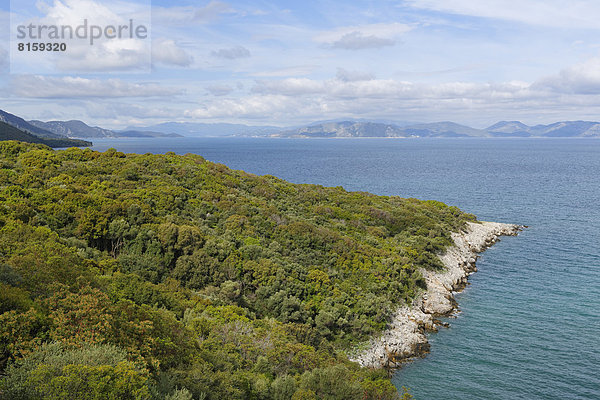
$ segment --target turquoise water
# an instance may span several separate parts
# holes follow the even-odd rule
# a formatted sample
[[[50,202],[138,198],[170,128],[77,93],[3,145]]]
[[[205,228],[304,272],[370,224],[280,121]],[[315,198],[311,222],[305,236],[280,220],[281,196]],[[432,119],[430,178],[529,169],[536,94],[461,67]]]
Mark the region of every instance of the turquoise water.
[[[440,200],[477,215],[479,219],[523,224],[531,226],[518,237],[505,238],[486,252],[478,262],[479,272],[471,276],[471,285],[457,297],[462,312],[458,318],[449,320],[451,327],[431,336],[432,351],[427,357],[407,365],[393,376],[396,386],[408,386],[416,399],[600,399],[600,139],[440,139],[398,140],[376,139],[353,140],[195,139],[177,139],[136,139],[96,141],[94,148],[100,150],[113,147],[126,152],[192,152],[234,168],[258,174],[270,174],[298,183],[314,183],[382,194]]]

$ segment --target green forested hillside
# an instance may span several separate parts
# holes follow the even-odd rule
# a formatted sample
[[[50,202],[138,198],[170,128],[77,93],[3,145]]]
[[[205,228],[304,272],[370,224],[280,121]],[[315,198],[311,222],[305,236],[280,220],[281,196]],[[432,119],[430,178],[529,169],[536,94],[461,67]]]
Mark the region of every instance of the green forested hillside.
[[[56,152],[44,145],[0,141],[0,368],[5,375],[0,381],[0,397],[15,399],[148,399],[393,399],[398,397],[385,372],[363,369],[347,360],[344,351],[383,329],[394,306],[409,300],[424,286],[418,268],[441,268],[436,253],[450,243],[449,231],[458,230],[475,217],[438,202],[378,196],[319,186],[291,184],[271,176],[256,176],[205,161],[200,155],[127,155],[110,149],[104,153],[74,148]]]
[[[92,143],[83,140],[64,138],[51,138],[39,137],[24,131],[23,131],[4,122],[0,121],[0,141],[15,140],[30,143],[38,143],[45,144],[51,147],[61,147],[84,146],[88,146]]]

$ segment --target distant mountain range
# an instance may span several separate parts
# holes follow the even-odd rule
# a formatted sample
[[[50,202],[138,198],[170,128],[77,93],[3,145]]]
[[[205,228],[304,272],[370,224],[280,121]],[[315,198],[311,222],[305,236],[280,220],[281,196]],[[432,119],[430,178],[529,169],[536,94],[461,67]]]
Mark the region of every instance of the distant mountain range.
[[[54,133],[63,136],[70,137],[87,138],[110,137],[114,137],[112,131],[96,127],[91,127],[80,121],[73,120],[71,121],[54,121],[44,122],[36,120],[33,120],[28,122],[37,127]]]
[[[272,135],[278,137],[478,137],[489,136],[485,131],[479,130],[451,122],[444,122],[421,124],[416,124],[405,126],[400,126],[395,124],[372,122],[341,121],[339,122],[330,122],[310,125],[305,127],[285,131]]]
[[[309,125],[309,126],[283,131],[272,136],[279,137],[387,137],[486,137],[493,136],[486,131],[477,129],[451,122],[444,122],[417,124],[401,125],[388,123],[372,122],[364,122],[351,120],[349,121],[329,122]]]
[[[334,138],[369,137],[397,137],[401,138],[420,137],[533,137],[600,137],[600,122],[586,121],[565,121],[544,125],[529,126],[519,121],[501,121],[484,129],[478,129],[448,121],[431,123],[418,123],[402,121],[371,120],[361,119],[343,119],[320,121],[306,125],[285,128],[267,125],[261,126],[253,126],[241,124],[219,123],[169,122],[144,127],[130,126],[123,130],[110,130],[94,126],[90,126],[81,121],[28,121],[0,110],[0,120],[19,129],[40,137],[51,138],[108,138],[131,137],[223,137],[230,136],[261,137]]]
[[[584,121],[568,121],[558,122],[547,125],[542,125],[528,126],[518,121],[501,121],[486,129],[492,136],[509,137],[596,137],[600,137],[600,122]]]
[[[129,137],[179,137],[179,134],[168,132],[169,133],[135,130],[128,129],[123,131],[118,131],[89,126],[83,122],[78,120],[64,121],[50,121],[46,122],[35,120],[31,120],[30,124],[58,135],[74,138],[106,138]]]
[[[544,125],[529,126],[517,121],[501,121],[485,129],[477,129],[451,122],[444,122],[417,124],[402,126],[388,123],[344,121],[313,124],[298,128],[284,130],[271,135],[275,137],[380,137],[600,137],[600,123],[585,121],[567,121]]]

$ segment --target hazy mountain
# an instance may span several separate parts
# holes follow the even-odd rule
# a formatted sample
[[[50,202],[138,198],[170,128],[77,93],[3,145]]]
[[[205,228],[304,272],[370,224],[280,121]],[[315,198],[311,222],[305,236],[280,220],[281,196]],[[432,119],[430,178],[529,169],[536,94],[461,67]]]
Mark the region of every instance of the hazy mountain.
[[[394,125],[370,122],[341,121],[343,122],[329,122],[311,125],[295,129],[286,130],[273,135],[277,137],[405,137],[405,135],[400,127]]]
[[[501,121],[485,129],[493,136],[498,137],[527,137],[531,136],[531,127],[524,124],[519,121]]]
[[[197,137],[250,136],[277,137],[318,137],[322,138],[345,137],[600,137],[600,122],[586,121],[563,121],[545,125],[529,126],[519,121],[501,121],[485,129],[477,129],[449,121],[430,123],[411,123],[404,121],[397,121],[354,119],[317,121],[306,125],[284,128],[272,126],[253,126],[241,124],[217,123],[168,122],[144,127],[129,127],[123,130],[111,130],[90,126],[79,120],[45,122],[36,120],[28,122],[21,118],[0,110],[0,121],[36,136],[56,139],[68,137],[75,138],[157,137],[176,137],[180,136]]]
[[[488,131],[511,133],[521,131],[526,131],[530,129],[530,127],[526,125],[519,121],[501,121],[485,129]]]
[[[354,122],[375,123],[391,125],[402,127],[410,126],[419,124],[418,122],[410,121],[391,120],[383,119],[376,119],[354,118],[336,118],[338,119],[321,120],[313,122],[307,125],[308,126],[318,125],[328,123]],[[300,128],[306,126],[305,124],[302,125],[289,127],[289,129],[295,129]]]
[[[270,136],[277,137],[375,137],[600,137],[600,122],[580,121],[566,121],[545,125],[530,126],[518,121],[501,121],[485,129],[477,129],[447,121],[443,122],[415,124],[404,126],[384,123],[349,120],[347,121],[332,121],[315,123],[300,127],[285,129]]]
[[[58,134],[43,128],[41,128],[30,123],[19,117],[4,111],[0,109],[0,122],[4,122],[23,131],[30,133],[36,136],[50,138],[62,138],[66,136]]]
[[[555,137],[600,137],[600,123],[587,121],[565,121],[563,122],[559,122],[548,125],[538,125],[531,128],[532,132],[534,136]]]
[[[273,135],[277,137],[484,137],[490,135],[485,131],[476,129],[450,122],[443,122],[411,125],[407,126],[401,126],[390,124],[370,122],[342,121],[340,122],[329,122],[317,124],[312,124],[301,128],[286,130]]]
[[[91,127],[79,120],[61,121],[50,121],[46,122],[35,120],[29,121],[29,123],[40,128],[44,129],[63,136],[82,138],[93,138],[114,137],[118,136],[112,131],[97,127]]]
[[[182,135],[175,133],[166,133],[149,131],[131,130],[126,130],[124,131],[114,131],[120,137],[182,137]]]
[[[87,146],[92,146],[91,142],[81,140],[65,138],[53,138],[41,137],[31,134],[3,121],[0,121],[0,141],[12,140],[16,140],[24,142],[45,144],[51,147],[71,147],[76,146],[80,147]]]
[[[477,129],[455,123],[454,122],[444,121],[445,122],[428,123],[413,125],[402,128],[409,136],[426,137],[485,137],[490,136],[489,133],[484,130]]]
[[[35,120],[28,122],[35,126],[49,131],[59,135],[75,138],[106,138],[129,137],[177,137],[181,135],[171,133],[166,134],[161,132],[141,131],[136,130],[116,131],[106,129],[98,127],[92,127],[79,120],[63,121],[50,121],[46,122]]]
[[[185,136],[196,137],[227,136],[264,136],[281,130],[283,128],[271,126],[251,126],[240,124],[218,123],[191,123],[168,122],[145,127],[127,127],[125,131],[150,131],[162,133],[174,133]]]
[[[600,123],[589,121],[564,121],[546,125],[528,126],[518,121],[501,121],[487,128],[487,131],[494,136],[515,137],[600,137]]]

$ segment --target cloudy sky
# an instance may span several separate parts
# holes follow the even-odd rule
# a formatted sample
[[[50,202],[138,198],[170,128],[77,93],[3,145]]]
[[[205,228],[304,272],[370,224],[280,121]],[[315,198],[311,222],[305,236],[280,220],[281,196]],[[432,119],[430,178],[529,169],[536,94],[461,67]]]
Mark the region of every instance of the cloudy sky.
[[[483,0],[329,1],[170,1],[160,0],[150,1],[38,0],[15,0],[12,10],[8,0],[0,0],[0,104],[0,108],[30,119],[81,119],[88,123],[113,128],[169,121],[236,122],[251,124],[293,125],[343,117],[426,122],[449,120],[481,128],[502,120],[520,120],[529,124],[581,119],[600,121],[600,2],[591,0]],[[82,20],[84,11],[92,10],[105,25],[124,13],[118,11],[128,6],[142,16],[145,6],[151,14],[151,42],[137,43],[124,41],[89,47],[74,47],[74,52],[57,55],[52,59],[36,58],[23,62],[9,41],[15,33],[9,22],[12,11],[13,22],[30,18],[58,24]]]

